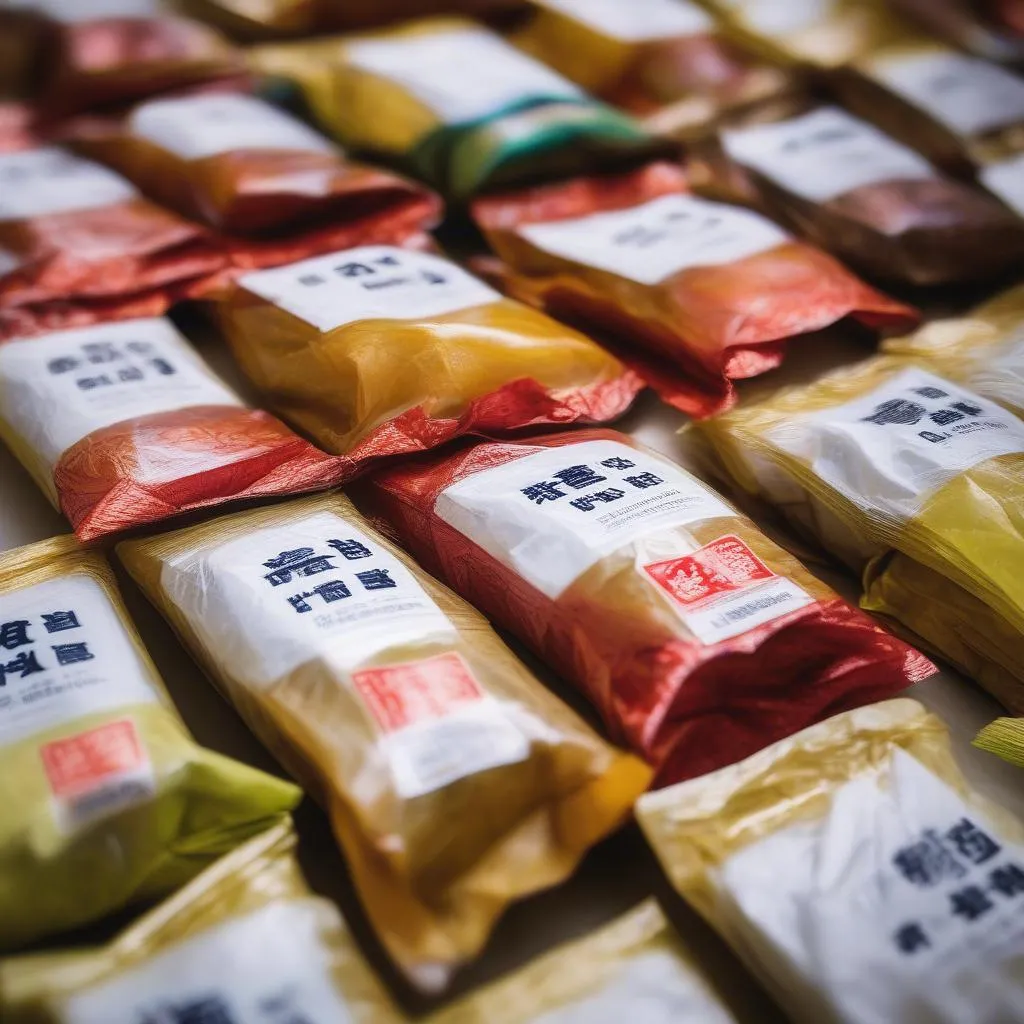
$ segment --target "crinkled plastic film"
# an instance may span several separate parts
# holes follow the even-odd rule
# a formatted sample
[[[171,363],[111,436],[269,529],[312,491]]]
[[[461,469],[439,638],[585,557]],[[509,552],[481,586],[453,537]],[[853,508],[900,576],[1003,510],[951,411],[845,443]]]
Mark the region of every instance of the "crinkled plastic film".
[[[4,633],[4,702],[0,709],[0,789],[5,809],[0,835],[0,947],[10,951],[42,938],[90,922],[132,903],[153,900],[178,888],[215,859],[273,823],[299,801],[296,787],[196,745],[177,715],[120,599],[110,568],[100,555],[81,549],[71,537],[61,537],[10,551],[0,558],[0,602]]]
[[[995,754],[1024,769],[1024,718],[1001,718],[991,723],[980,731],[974,742],[975,746]]]
[[[759,215],[691,197],[685,174],[678,167],[657,163],[627,174],[587,178],[482,198],[473,203],[474,216],[505,266],[503,283],[509,292],[546,308],[554,315],[610,336],[622,344],[624,355],[664,398],[692,416],[707,417],[735,403],[734,380],[756,376],[781,365],[788,341],[827,327],[849,315],[874,328],[916,323],[916,312],[871,288],[822,251],[791,238]],[[696,221],[716,245],[740,239],[739,256],[709,256],[709,264],[688,255],[688,224]],[[579,232],[578,257],[566,256],[531,239],[541,232],[549,235],[554,230]],[[644,250],[659,252],[663,267],[639,279],[633,270]],[[742,219],[729,233],[716,236],[714,225],[726,219]],[[618,271],[599,266],[613,254]],[[611,215],[617,215],[615,229],[602,226]],[[678,231],[679,245],[666,244]],[[748,236],[762,241],[747,245]]]
[[[643,764],[609,746],[538,682],[498,639],[483,618],[376,534],[342,495],[333,495],[224,518],[193,528],[119,546],[119,556],[265,744],[325,806],[367,911],[385,946],[415,985],[442,988],[456,967],[478,954],[498,917],[511,901],[565,879],[591,845],[619,825],[650,778]],[[325,554],[336,577],[321,575],[315,557]],[[281,566],[306,560],[291,576]]]
[[[728,768],[641,798],[637,810],[640,823],[675,888],[726,940],[797,1021],[843,1020],[853,1022],[925,1018],[951,1024],[962,1019],[1013,1020],[1024,1006],[1024,978],[1021,973],[1019,892],[1014,882],[1024,870],[1024,828],[1018,820],[969,789],[952,756],[944,724],[913,701],[896,700],[841,714]],[[983,893],[988,911],[982,923],[955,911],[972,887]],[[943,859],[944,869],[921,859],[929,850]]]

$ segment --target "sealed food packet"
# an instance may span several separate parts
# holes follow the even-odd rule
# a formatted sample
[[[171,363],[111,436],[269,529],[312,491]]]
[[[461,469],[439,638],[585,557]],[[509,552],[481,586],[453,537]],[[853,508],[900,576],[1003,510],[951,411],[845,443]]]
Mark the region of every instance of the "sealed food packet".
[[[67,516],[81,541],[88,541],[187,511],[245,498],[267,497],[329,487],[346,477],[350,462],[320,451],[267,412],[246,407],[238,396],[216,377],[168,320],[149,317],[0,342],[0,435],[57,509]]]
[[[734,1019],[691,960],[684,944],[653,899],[648,899],[626,914],[589,935],[558,947],[510,976],[492,984],[431,1016],[427,1024],[583,1024],[591,1021],[634,1020],[641,1024],[734,1024]]]
[[[661,785],[721,767],[838,710],[890,696],[936,671],[928,660],[840,598],[705,484],[662,456],[615,432],[592,430],[509,442],[479,442],[448,454],[382,470],[364,488],[368,508],[388,526],[421,564],[576,685],[598,709],[611,736],[654,765]]]
[[[791,225],[803,236],[873,276],[921,285],[952,283],[993,276],[1006,268],[1024,264],[1024,221],[979,189],[944,176],[918,154],[867,123],[833,106],[806,110],[795,117],[723,131],[720,140],[730,162],[751,175],[757,195],[767,210]]]
[[[629,356],[664,398],[692,416],[707,417],[735,403],[734,380],[756,376],[780,366],[789,340],[825,328],[848,316],[870,327],[913,326],[919,319],[915,311],[868,286],[826,253],[797,240],[757,212],[693,196],[683,169],[664,162],[626,173],[586,178],[480,198],[473,205],[474,217],[505,266],[505,287],[513,294],[542,306],[554,315],[630,344]]]
[[[1001,718],[991,723],[980,731],[974,742],[975,746],[995,754],[1015,765],[1024,768],[1024,716],[1015,718]]]
[[[623,822],[651,775],[642,763],[608,745],[541,684],[495,635],[484,618],[379,536],[340,493],[221,518],[192,528],[119,545],[121,560],[263,742],[326,808],[371,921],[385,946],[408,977],[422,989],[441,989],[457,967],[479,953],[498,917],[512,901],[567,878],[588,848]]]
[[[157,315],[165,311],[176,296],[221,270],[227,259],[207,230],[145,200],[125,178],[102,166],[54,145],[0,152],[0,338],[74,326],[120,316]]]
[[[876,1024],[881,1021],[999,1024],[1024,1018],[1024,827],[1013,816],[969,788],[953,758],[945,725],[913,700],[896,700],[844,713],[717,772],[644,796],[636,806],[640,823],[675,889],[720,933],[798,1024]]]
[[[217,304],[217,318],[243,370],[277,411],[327,449],[362,465],[376,458],[426,450],[465,433],[503,434],[529,426],[610,421],[625,411],[642,385],[639,378],[591,340],[534,309],[504,297],[443,257],[389,246],[364,246],[282,267],[246,274],[224,291]]]
[[[0,964],[0,1008],[7,1024],[121,1024],[129,1021],[194,1022],[198,1024],[245,1024],[259,1021],[328,1024],[401,1024],[404,1019],[362,956],[335,905],[309,891],[295,855],[296,835],[288,819],[215,861],[172,897],[137,920],[104,947],[12,957]]]
[[[1020,217],[1024,218],[1024,150],[1022,152],[987,165],[979,170],[978,177],[980,183]]]
[[[1024,283],[1007,290],[980,305],[962,317],[933,320],[907,336],[887,340],[883,346],[886,351],[905,356],[951,380],[962,382],[979,394],[1008,408],[1019,417],[1024,418]]]
[[[76,148],[124,175],[151,198],[234,238],[222,239],[236,263],[245,266],[275,265],[389,234],[413,233],[435,225],[441,214],[439,199],[422,187],[384,170],[348,161],[337,146],[293,116],[260,99],[239,92],[210,92],[153,99],[140,104],[124,117],[81,119],[73,132]]]
[[[576,85],[479,24],[458,17],[420,20],[381,32],[260,48],[250,58],[255,71],[298,84],[319,121],[346,145],[397,160],[454,199],[463,200],[484,188],[546,174],[565,173],[601,162],[637,159],[666,147],[634,120],[586,95]]]
[[[651,130],[687,137],[704,132],[725,113],[746,108],[795,89],[796,83],[788,72],[752,58],[750,54],[722,37],[712,16],[694,0],[636,0],[630,4],[615,0],[595,0],[582,4],[572,0],[533,0],[534,16],[512,38],[517,45],[603,100],[644,119]]]
[[[0,638],[3,650],[0,698],[0,790],[4,811],[0,820],[0,949],[10,951],[46,936],[91,922],[130,904],[158,898],[178,888],[215,859],[272,824],[296,804],[301,794],[294,786],[196,745],[177,715],[120,599],[112,572],[102,556],[82,549],[67,535],[0,554]]]
[[[1024,6],[1017,0],[895,0],[895,6],[919,22],[923,27],[958,47],[990,60],[1010,63],[1024,61]]]

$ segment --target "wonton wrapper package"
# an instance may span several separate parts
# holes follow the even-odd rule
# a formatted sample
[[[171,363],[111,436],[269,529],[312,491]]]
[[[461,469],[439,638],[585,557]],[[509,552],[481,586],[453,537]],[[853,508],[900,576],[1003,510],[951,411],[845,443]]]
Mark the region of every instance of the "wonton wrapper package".
[[[265,497],[329,487],[345,477],[350,462],[325,454],[264,411],[249,408],[213,374],[167,319],[153,318],[117,322],[0,343],[0,434],[57,509],[66,515],[82,542],[191,510],[243,498]]]
[[[702,424],[700,429],[739,487],[775,504],[824,548],[864,574],[865,606],[909,627],[931,646],[971,672],[1008,707],[1024,709],[1024,587],[1024,423],[1006,408],[901,357],[884,356],[838,370],[809,385],[786,388],[761,401]]]
[[[704,131],[725,113],[751,106],[796,88],[789,73],[756,60],[734,44],[722,38],[713,17],[693,0],[590,0],[582,4],[574,0],[533,0],[534,14],[526,26],[512,37],[516,44],[598,97],[643,119],[652,130],[684,136]]]
[[[594,342],[536,310],[502,296],[443,257],[386,246],[365,246],[243,276],[225,291],[218,304],[218,319],[242,368],[272,406],[329,451],[345,455],[360,465],[378,457],[422,451],[465,433],[503,433],[531,426],[609,421],[624,412],[641,386],[640,380]]]
[[[428,1024],[580,1024],[589,1021],[635,1021],[639,1024],[734,1024],[734,1019],[693,964],[681,940],[654,900],[648,899],[628,913],[590,935],[563,945],[520,970],[428,1018]]]
[[[135,902],[151,900],[175,890],[215,859],[271,824],[300,800],[296,787],[196,745],[176,713],[122,603],[109,567],[100,555],[82,550],[70,536],[11,550],[0,557],[0,800],[0,949],[9,951],[46,936],[82,925]]]
[[[260,48],[251,57],[256,71],[298,84],[321,123],[352,149],[366,150],[397,160],[453,198],[462,200],[484,188],[540,176],[580,171],[596,162],[640,158],[665,147],[631,118],[591,98],[563,76],[525,54],[483,26],[456,17],[422,20],[378,33]]]
[[[991,723],[978,733],[973,745],[995,754],[1024,769],[1024,717],[1002,718]]]
[[[674,887],[726,940],[798,1024],[905,1022],[1001,1024],[1024,1019],[1024,829],[1020,822],[970,789],[953,759],[945,726],[914,701],[896,700],[842,714],[718,772],[643,797],[636,808],[639,821]]]
[[[918,154],[867,123],[835,107],[819,107],[786,119],[722,132],[723,149],[734,165],[751,175],[758,196],[767,209],[797,229],[801,235],[873,276],[922,285],[951,283],[992,276],[1010,267],[1024,265],[1024,222],[981,190],[944,176]]]
[[[651,775],[639,761],[612,748],[546,689],[504,645],[480,614],[420,570],[376,533],[344,497],[338,494],[235,515],[162,536],[122,544],[118,551],[126,566],[262,741],[326,808],[367,912],[386,948],[408,977],[423,989],[443,988],[454,969],[478,954],[498,917],[511,901],[567,878],[588,848],[623,822]]]
[[[838,710],[890,696],[935,671],[929,661],[844,601],[698,479],[623,435],[609,431],[576,432],[514,442],[481,442],[444,456],[387,469],[372,477],[366,499],[418,561],[579,687],[599,710],[611,735],[653,763],[663,784],[718,768]]]
[[[916,324],[915,311],[867,286],[828,254],[793,238],[759,213],[691,195],[684,171],[664,162],[624,174],[580,179],[482,198],[472,205],[475,218],[506,267],[506,287],[513,294],[535,302],[556,316],[639,346],[661,364],[653,373],[643,353],[629,352],[665,399],[694,417],[711,415],[735,403],[734,380],[756,376],[781,365],[789,339],[820,330],[850,315],[871,328]]]
[[[172,897],[127,928],[106,947],[12,958],[0,966],[0,1008],[8,1024],[120,1024],[127,1021],[266,1022],[321,1024],[400,1024],[404,1019],[362,957],[334,903],[311,894],[294,855],[296,838],[290,821],[285,821],[218,860]]]

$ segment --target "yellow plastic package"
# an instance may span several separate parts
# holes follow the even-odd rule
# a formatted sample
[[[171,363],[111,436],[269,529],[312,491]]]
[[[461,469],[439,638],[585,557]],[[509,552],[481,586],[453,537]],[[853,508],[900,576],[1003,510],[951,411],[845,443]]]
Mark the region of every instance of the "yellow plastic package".
[[[265,1021],[269,1024],[399,1024],[404,1019],[360,953],[335,905],[310,893],[294,856],[295,834],[287,820],[217,861],[172,897],[127,928],[106,947],[12,958],[0,965],[0,1009],[7,1024],[120,1024],[131,1021],[219,1024]]]
[[[964,383],[979,394],[1003,405],[1024,418],[1024,284],[1020,284],[980,305],[963,317],[932,321],[908,336],[887,340],[882,347],[887,351],[906,356],[949,379]]]
[[[515,973],[463,999],[429,1018],[428,1024],[534,1024],[541,1021],[564,1022],[636,1020],[637,1024],[731,1024],[735,1020],[691,961],[683,943],[654,900],[648,899],[626,914],[592,934],[559,947]]]
[[[720,771],[645,796],[636,807],[640,823],[676,890],[724,937],[795,1021],[805,1024],[904,1022],[1000,1024],[1024,1018],[1024,825],[968,788],[952,757],[945,725],[914,701],[896,700],[841,714]]]
[[[974,742],[975,746],[993,753],[1018,766],[1024,768],[1024,717],[1015,718],[999,718],[980,731]]]
[[[16,549],[0,556],[0,823],[0,950],[17,948],[52,933],[85,924],[126,905],[162,896],[184,884],[213,860],[271,824],[298,802],[301,793],[292,785],[195,745],[178,717],[120,599],[110,568],[100,555],[81,549],[69,535]]]
[[[651,777],[645,765],[609,746],[534,678],[494,634],[486,620],[379,536],[340,493],[239,514],[149,539],[125,542],[117,549],[126,566],[262,741],[326,808],[371,921],[389,952],[414,983],[427,990],[443,987],[455,967],[478,954],[499,915],[512,900],[564,880],[588,848],[624,820]]]

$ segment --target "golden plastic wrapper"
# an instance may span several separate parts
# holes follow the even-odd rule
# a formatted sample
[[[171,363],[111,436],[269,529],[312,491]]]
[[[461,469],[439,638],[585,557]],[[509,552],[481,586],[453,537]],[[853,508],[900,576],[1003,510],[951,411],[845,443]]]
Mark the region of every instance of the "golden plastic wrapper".
[[[276,821],[300,800],[297,787],[196,745],[178,717],[122,603],[109,567],[101,555],[81,549],[72,537],[59,537],[0,555],[0,797],[0,949],[12,950],[56,932],[86,924],[129,904],[151,900],[175,890],[217,858]]]
[[[609,746],[536,680],[494,634],[486,620],[379,536],[340,493],[240,514],[150,539],[126,542],[117,549],[126,566],[262,741],[326,808],[364,905],[385,946],[409,978],[424,990],[443,987],[454,968],[478,954],[498,917],[511,901],[564,880],[590,846],[624,820],[651,777],[645,765]]]
[[[1019,767],[1024,768],[1024,716],[1015,718],[1001,718],[991,723],[979,732],[974,741],[974,745],[997,755]]]
[[[1024,417],[1024,283],[1003,292],[961,317],[935,320],[904,337],[890,339],[882,344],[886,351],[905,356],[949,379],[964,383],[977,393],[1008,408],[1020,417]]]
[[[683,943],[654,900],[648,899],[626,914],[592,934],[559,947],[511,975],[463,999],[429,1018],[428,1024],[533,1024],[540,1021],[637,1020],[639,1024],[729,1024],[735,1020],[691,961]]]
[[[896,700],[842,714],[715,773],[647,795],[638,802],[637,817],[674,887],[728,942],[797,1023],[877,1024],[881,1021],[1000,1024],[1024,1017],[1024,825],[969,788],[952,756],[946,726],[914,701]]]
[[[398,1024],[404,1019],[362,956],[334,904],[309,892],[294,854],[295,835],[288,819],[218,860],[172,897],[131,925],[105,947],[12,958],[0,965],[0,1005],[6,1024],[118,1024],[129,1021],[245,1022],[250,1021]]]

